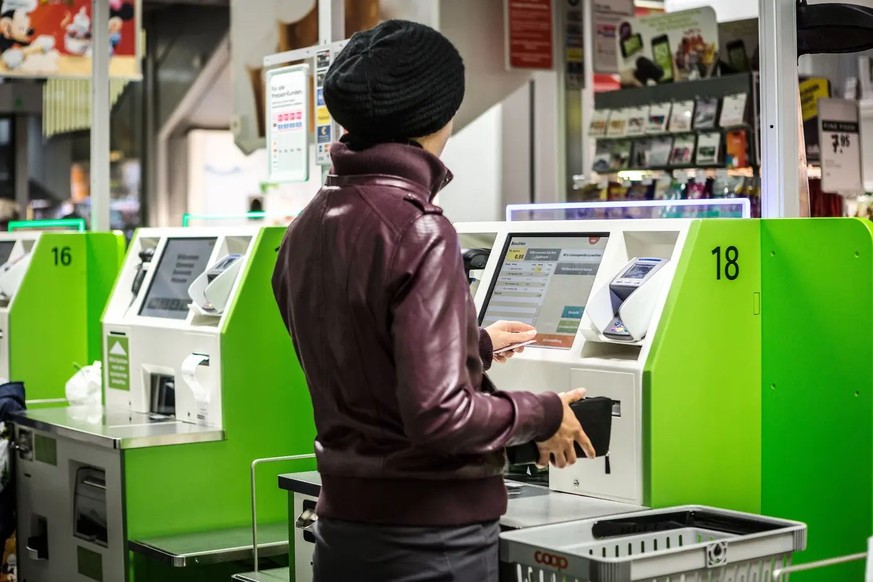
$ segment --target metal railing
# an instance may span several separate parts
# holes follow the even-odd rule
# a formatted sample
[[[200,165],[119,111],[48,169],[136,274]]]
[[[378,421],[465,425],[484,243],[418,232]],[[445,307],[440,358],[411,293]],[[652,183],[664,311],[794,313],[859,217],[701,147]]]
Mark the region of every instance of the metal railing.
[[[295,455],[267,458],[255,459],[251,464],[251,499],[252,521],[252,535],[253,549],[254,571],[258,573],[259,569],[258,533],[257,530],[257,515],[256,470],[259,465],[273,463],[306,460],[310,460],[315,458],[315,454],[309,454]]]

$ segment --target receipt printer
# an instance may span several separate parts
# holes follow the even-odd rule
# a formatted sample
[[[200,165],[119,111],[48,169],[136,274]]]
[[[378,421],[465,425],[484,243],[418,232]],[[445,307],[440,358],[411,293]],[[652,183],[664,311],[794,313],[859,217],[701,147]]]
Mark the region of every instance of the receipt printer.
[[[623,342],[638,342],[646,336],[660,290],[662,278],[657,275],[669,260],[664,258],[634,258],[622,268],[609,284],[598,290],[593,294],[588,313],[600,333],[608,340]]]
[[[230,292],[242,265],[242,254],[228,254],[201,274],[191,285],[189,289],[189,296],[192,300],[192,306],[200,315],[222,315],[230,297]]]

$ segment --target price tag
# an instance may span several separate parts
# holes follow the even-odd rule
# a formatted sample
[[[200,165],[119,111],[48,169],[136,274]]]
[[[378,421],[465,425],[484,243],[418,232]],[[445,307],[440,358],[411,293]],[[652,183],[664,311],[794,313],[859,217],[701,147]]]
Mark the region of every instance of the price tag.
[[[506,259],[508,261],[523,261],[526,255],[526,249],[512,249],[508,251]]]
[[[828,98],[819,100],[819,126],[821,150],[822,178],[822,191],[850,195],[862,193],[863,189],[861,166],[860,133],[859,112],[855,101]]]

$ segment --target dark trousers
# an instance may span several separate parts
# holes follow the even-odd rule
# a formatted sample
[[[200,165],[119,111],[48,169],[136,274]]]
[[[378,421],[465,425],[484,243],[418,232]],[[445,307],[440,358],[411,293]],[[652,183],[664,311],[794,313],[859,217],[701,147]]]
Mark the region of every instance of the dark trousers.
[[[497,522],[451,528],[378,526],[325,519],[320,519],[315,526],[316,547],[314,557],[314,582],[498,582],[498,543],[499,527]]]

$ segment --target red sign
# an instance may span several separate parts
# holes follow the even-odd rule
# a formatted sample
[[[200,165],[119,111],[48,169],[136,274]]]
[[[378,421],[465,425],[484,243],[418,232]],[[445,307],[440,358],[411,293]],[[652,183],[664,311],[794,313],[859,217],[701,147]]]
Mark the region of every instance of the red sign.
[[[507,0],[506,7],[507,12],[508,64],[510,68],[539,69],[552,69],[554,56],[554,36],[552,0]]]

